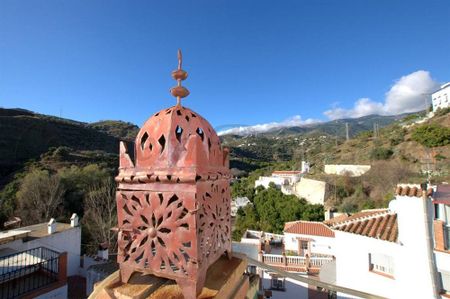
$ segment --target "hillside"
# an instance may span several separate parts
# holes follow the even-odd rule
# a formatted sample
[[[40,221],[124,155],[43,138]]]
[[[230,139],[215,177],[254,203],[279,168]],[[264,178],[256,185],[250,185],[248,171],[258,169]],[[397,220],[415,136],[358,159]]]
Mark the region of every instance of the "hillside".
[[[450,182],[450,115],[449,109],[438,112],[435,116],[427,119],[421,114],[407,116],[379,129],[375,137],[373,131],[363,131],[348,140],[326,134],[311,133],[283,136],[275,136],[268,134],[260,134],[256,136],[223,136],[224,143],[231,148],[231,165],[242,170],[232,169],[233,173],[243,178],[233,185],[234,196],[245,196],[252,193],[254,182],[260,175],[269,175],[274,169],[293,170],[300,169],[300,160],[310,161],[311,169],[308,177],[328,182],[329,190],[327,206],[345,212],[352,212],[363,209],[379,207],[385,207],[391,198],[395,185],[402,182],[420,183],[430,179],[432,183]],[[337,176],[324,174],[324,164],[370,164],[373,168],[361,177],[353,178],[346,176]]]
[[[101,121],[88,124],[87,127],[103,132],[118,139],[130,142],[134,142],[136,136],[139,131],[139,127],[137,125],[127,122],[111,120],[104,120],[106,121]]]
[[[238,134],[224,134],[221,136],[247,137],[250,136],[263,136],[267,137],[280,136],[292,136],[309,133],[312,134],[326,134],[344,138],[346,135],[346,128],[345,130],[346,123],[349,127],[349,136],[353,137],[363,131],[371,130],[376,123],[381,128],[405,117],[413,113],[406,113],[404,114],[390,116],[370,115],[357,118],[340,119],[331,121],[321,122],[300,126],[293,126],[269,129],[268,131],[260,132],[253,131],[251,127]]]
[[[301,160],[307,160],[314,164],[323,164],[326,160],[329,164],[334,158],[335,147],[345,143],[345,124],[347,123],[349,127],[349,136],[353,138],[368,130],[372,130],[375,124],[382,128],[397,122],[411,114],[403,114],[395,116],[384,116],[372,115],[359,118],[338,120],[300,127],[293,127],[274,130],[264,133],[254,134],[242,136],[236,135],[225,135],[221,136],[223,143],[231,148],[231,167],[248,172],[254,170],[265,163],[282,162],[288,162],[290,168],[299,169]]]
[[[46,157],[48,161],[57,147],[67,147],[55,155],[55,159],[68,162],[87,160],[92,161],[102,160],[109,154],[118,154],[119,139],[130,140],[132,135],[138,130],[137,126],[119,121],[109,122],[102,122],[90,124],[51,116],[44,115],[21,109],[0,109],[0,187],[7,182],[11,174],[22,168],[25,163],[31,160],[39,160],[43,154],[48,153]]]

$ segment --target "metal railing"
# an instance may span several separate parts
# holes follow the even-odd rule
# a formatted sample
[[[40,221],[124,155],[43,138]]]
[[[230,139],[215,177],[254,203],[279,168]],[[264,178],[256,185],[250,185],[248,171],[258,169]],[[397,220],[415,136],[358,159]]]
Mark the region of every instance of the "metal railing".
[[[278,267],[264,263],[248,257],[245,255],[237,253],[233,253],[233,256],[243,259],[246,259],[249,264],[256,266],[264,270],[269,271],[278,275],[281,277],[289,278],[298,282],[304,283],[312,286],[319,287],[326,290],[334,292],[340,292],[344,294],[355,296],[360,298],[377,299],[386,299],[384,297],[360,291],[341,286],[331,283],[323,282],[315,278],[311,278],[297,273],[294,273],[283,270]]]
[[[54,282],[58,280],[59,258],[59,253],[44,247],[39,247],[1,257],[0,258],[0,298],[10,299],[19,297],[25,294]]]

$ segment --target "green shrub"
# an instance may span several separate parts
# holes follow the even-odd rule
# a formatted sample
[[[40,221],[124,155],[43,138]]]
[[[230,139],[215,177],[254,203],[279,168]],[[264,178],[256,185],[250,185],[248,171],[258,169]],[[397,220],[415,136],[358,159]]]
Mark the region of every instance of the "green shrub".
[[[436,124],[429,124],[431,125],[426,124],[418,127],[413,131],[412,138],[415,141],[427,147],[431,147],[444,146],[450,143],[450,129]]]
[[[434,158],[439,161],[447,159],[446,158],[446,157],[440,154],[437,154]]]
[[[450,107],[446,107],[448,108],[438,108],[435,113],[435,116],[442,116],[448,114],[450,111]]]
[[[363,131],[361,132],[357,135],[358,140],[359,139],[368,139],[372,137],[373,137],[373,132],[371,131]]]
[[[403,122],[407,122],[418,119],[419,117],[420,119],[420,115],[418,114],[412,114],[410,115],[409,115],[403,118],[402,120]]]
[[[370,155],[371,159],[376,160],[386,160],[390,158],[392,156],[393,152],[391,149],[389,149],[382,147],[375,147],[370,153]]]
[[[390,145],[393,146],[397,145],[403,142],[404,140],[405,134],[405,130],[400,128],[400,129],[393,130],[389,135],[389,137]]]

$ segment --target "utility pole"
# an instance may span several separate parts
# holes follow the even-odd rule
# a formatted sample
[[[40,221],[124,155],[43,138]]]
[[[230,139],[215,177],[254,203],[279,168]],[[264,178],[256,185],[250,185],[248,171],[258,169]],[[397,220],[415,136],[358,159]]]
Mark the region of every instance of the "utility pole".
[[[431,94],[432,93],[422,93],[420,94],[424,96],[425,107],[425,111],[426,115],[431,111],[429,111],[428,98]]]
[[[346,133],[346,140],[349,141],[349,127],[347,122],[345,123]]]

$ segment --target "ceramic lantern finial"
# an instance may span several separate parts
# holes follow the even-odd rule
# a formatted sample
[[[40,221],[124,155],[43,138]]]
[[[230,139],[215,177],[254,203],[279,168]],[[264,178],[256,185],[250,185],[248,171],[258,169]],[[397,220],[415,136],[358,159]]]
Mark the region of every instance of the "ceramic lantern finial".
[[[188,75],[186,71],[182,70],[182,53],[180,49],[178,51],[178,69],[172,72],[172,76],[177,82],[177,86],[170,89],[171,94],[177,99],[177,105],[180,105],[180,102],[181,98],[187,97],[189,94],[189,90],[184,87],[181,85],[181,81],[185,80],[186,79]]]

